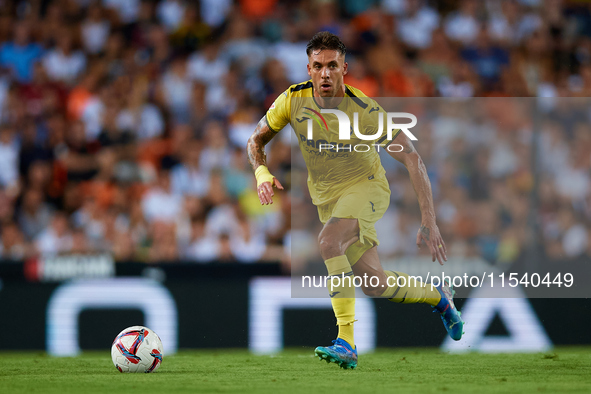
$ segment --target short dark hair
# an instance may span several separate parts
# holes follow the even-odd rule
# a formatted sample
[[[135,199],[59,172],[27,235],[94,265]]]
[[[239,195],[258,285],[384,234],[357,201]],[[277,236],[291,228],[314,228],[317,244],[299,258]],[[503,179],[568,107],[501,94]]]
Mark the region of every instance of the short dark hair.
[[[346,47],[337,35],[331,33],[327,31],[316,33],[307,44],[306,52],[309,57],[313,50],[335,50],[339,51],[342,55],[346,55]]]

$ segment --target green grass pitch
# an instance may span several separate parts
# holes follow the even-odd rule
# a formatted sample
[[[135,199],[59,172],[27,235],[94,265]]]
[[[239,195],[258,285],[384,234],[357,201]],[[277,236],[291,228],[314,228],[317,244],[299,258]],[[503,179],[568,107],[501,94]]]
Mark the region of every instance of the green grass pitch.
[[[54,358],[41,353],[0,352],[0,393],[106,393],[110,394],[135,392],[156,393],[359,393],[488,393],[591,392],[591,348],[558,348],[547,354],[446,354],[434,349],[381,349],[372,354],[362,355],[357,370],[342,370],[334,364],[327,364],[313,356],[313,349],[290,349],[274,356],[254,356],[244,350],[182,351],[173,356],[165,356],[161,368],[154,374],[120,374],[112,364],[109,352],[87,352],[76,358]]]

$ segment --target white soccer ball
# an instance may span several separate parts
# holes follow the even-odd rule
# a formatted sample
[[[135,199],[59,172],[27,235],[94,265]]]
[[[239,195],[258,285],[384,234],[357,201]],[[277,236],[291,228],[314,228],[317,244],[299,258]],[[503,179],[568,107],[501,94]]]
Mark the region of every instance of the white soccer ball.
[[[160,339],[156,333],[148,328],[143,326],[132,326],[121,331],[114,340],[111,350],[112,360],[114,365],[120,372],[137,373],[150,373],[155,371],[159,368],[163,358],[163,347]]]

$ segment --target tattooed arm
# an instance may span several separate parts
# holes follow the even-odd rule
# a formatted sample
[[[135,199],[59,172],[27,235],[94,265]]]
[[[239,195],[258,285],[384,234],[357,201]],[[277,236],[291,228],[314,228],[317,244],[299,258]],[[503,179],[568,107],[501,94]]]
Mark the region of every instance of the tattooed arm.
[[[255,130],[249,139],[247,145],[248,160],[254,172],[259,165],[266,165],[266,161],[265,146],[277,133],[270,128],[267,122],[266,115],[258,122]]]
[[[283,187],[279,181],[270,174],[266,166],[266,161],[265,146],[277,133],[269,127],[267,120],[265,115],[259,122],[255,130],[249,139],[247,145],[247,149],[248,159],[257,179],[257,190],[260,202],[265,205],[272,204],[272,197],[274,196],[273,185],[282,191]]]
[[[418,199],[422,216],[422,223],[417,235],[416,242],[420,249],[421,239],[427,244],[431,252],[433,261],[438,260],[441,265],[447,260],[446,253],[446,246],[437,227],[430,181],[428,177],[426,168],[420,156],[414,147],[411,140],[403,133],[400,133],[394,140],[391,150],[400,152],[388,152],[392,157],[404,164],[408,171],[410,179]]]

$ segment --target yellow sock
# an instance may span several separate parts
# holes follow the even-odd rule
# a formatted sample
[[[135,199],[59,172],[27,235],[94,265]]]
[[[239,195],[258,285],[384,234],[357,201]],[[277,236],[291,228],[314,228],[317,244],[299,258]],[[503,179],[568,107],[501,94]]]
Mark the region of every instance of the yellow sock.
[[[334,313],[337,320],[337,324],[339,328],[338,337],[346,341],[354,348],[354,330],[353,326],[355,319],[355,290],[352,282],[353,278],[353,273],[347,257],[344,254],[325,261],[329,276],[334,277],[334,280],[328,280],[327,285]]]
[[[433,306],[437,305],[441,299],[441,296],[437,289],[426,283],[412,278],[407,274],[399,272],[389,271],[384,271],[389,278],[388,283],[389,285],[381,296],[387,298],[391,301],[398,303],[405,303],[409,304],[414,303],[426,303]]]

